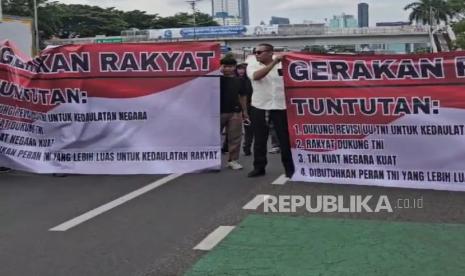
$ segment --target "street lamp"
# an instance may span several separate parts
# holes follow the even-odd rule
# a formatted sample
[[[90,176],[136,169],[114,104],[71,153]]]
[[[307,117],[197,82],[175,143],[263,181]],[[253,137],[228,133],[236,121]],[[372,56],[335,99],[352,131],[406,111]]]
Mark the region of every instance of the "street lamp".
[[[35,41],[35,45],[36,53],[40,52],[39,51],[39,40],[38,23],[37,5],[37,0],[35,0],[33,1],[34,19],[34,23]]]
[[[2,0],[0,0],[0,24],[3,20],[3,16],[2,7]]]
[[[193,19],[194,41],[196,38],[196,5],[198,1],[202,1],[200,0],[187,0],[189,1],[185,1],[190,4],[193,12]]]
[[[434,32],[435,34],[438,30],[438,28],[437,27],[435,31],[434,29],[433,22],[435,19],[433,15],[433,8],[430,4],[429,11],[429,24],[430,24],[429,28],[429,32],[431,47],[431,49],[433,53],[437,53],[438,51],[436,43],[434,37]]]

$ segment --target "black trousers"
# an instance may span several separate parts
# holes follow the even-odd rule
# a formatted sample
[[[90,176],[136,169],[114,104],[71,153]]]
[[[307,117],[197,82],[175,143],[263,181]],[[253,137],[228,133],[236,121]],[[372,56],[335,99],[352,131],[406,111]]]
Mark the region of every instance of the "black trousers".
[[[244,137],[243,148],[244,152],[250,152],[251,150],[252,145],[253,141],[253,125],[252,121],[251,124],[249,125],[244,125]],[[251,110],[250,97],[248,97],[247,105],[247,109],[249,114],[249,116],[251,116]],[[250,118],[251,121],[253,120]]]
[[[243,147],[244,151],[250,151],[253,141],[253,126],[251,125],[247,125],[249,126],[244,126],[244,140]]]
[[[258,170],[265,169],[267,162],[267,144],[269,132],[269,122],[272,122],[275,128],[278,140],[279,140],[281,151],[281,159],[285,170],[286,176],[291,177],[295,171],[290,148],[290,143],[286,110],[264,110],[253,107],[251,109],[251,118],[253,126],[254,138],[254,168]]]

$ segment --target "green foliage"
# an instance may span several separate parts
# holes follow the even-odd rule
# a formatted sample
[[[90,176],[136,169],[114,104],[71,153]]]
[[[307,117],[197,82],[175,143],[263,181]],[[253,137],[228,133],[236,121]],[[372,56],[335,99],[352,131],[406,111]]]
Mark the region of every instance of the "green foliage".
[[[108,8],[104,9],[96,6],[74,5],[63,5],[63,9],[60,15],[60,19],[63,24],[60,29],[58,35],[62,37],[65,36],[75,37],[74,36],[86,37],[98,35],[119,35],[123,29],[129,28],[127,22],[122,19],[121,12],[112,8]]]
[[[2,1],[3,13],[11,15],[21,16],[28,17],[32,17],[33,15],[33,0],[4,0]],[[40,6],[46,3],[49,0],[37,0],[37,5]]]
[[[465,50],[465,1],[461,0],[449,0],[450,5],[453,10],[455,14],[456,22],[454,22],[452,26],[457,37],[457,39],[455,42],[455,46],[464,50]]]
[[[451,23],[457,38],[454,46],[465,49],[465,0],[420,0],[420,1],[411,3],[403,8],[406,10],[411,10],[409,17],[409,21],[432,25],[442,23],[440,22]]]
[[[107,35],[109,36],[120,35],[122,31],[130,28],[145,29],[183,27],[194,26],[193,14],[179,13],[173,16],[165,17],[161,17],[156,14],[148,14],[144,11],[136,10],[126,12],[118,10],[114,8],[102,8],[97,6],[81,5],[72,4],[68,5],[59,2],[46,0],[37,0],[38,7],[39,31],[42,39],[47,39],[53,36],[64,38],[75,37],[92,37],[96,35]],[[2,0],[3,14],[31,17],[33,17],[33,0]],[[218,25],[209,15],[197,12],[196,15],[196,26],[205,26]]]
[[[455,33],[457,37],[457,39],[455,43],[457,48],[458,47],[464,50],[465,50],[465,19],[462,19],[453,25],[453,28]]]
[[[160,19],[160,18],[157,13],[152,15],[150,14],[146,14],[146,11],[134,10],[132,11],[126,12],[122,12],[121,16],[123,20],[127,23],[130,28],[145,29],[147,29],[152,28],[156,21]]]
[[[412,10],[409,16],[410,22],[414,22],[426,24],[430,25],[439,24],[442,22],[449,22],[454,13],[446,0],[419,0],[421,1],[411,3],[404,7],[404,10]]]
[[[189,27],[194,26],[194,18],[192,14],[184,13],[178,13],[173,16],[159,18],[153,22],[152,28],[168,28]],[[215,26],[219,24],[215,21],[208,15],[200,12],[196,12],[195,25],[198,26]]]
[[[450,8],[454,14],[460,14],[465,12],[465,1],[461,0],[448,0],[448,4]]]

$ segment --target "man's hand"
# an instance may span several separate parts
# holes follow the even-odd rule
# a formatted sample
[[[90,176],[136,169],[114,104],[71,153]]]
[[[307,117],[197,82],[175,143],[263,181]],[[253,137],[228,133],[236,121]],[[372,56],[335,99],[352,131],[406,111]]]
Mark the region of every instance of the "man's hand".
[[[248,113],[246,112],[242,112],[242,116],[243,120],[249,120],[250,119]]]
[[[244,125],[249,126],[251,123],[248,113],[243,111],[242,114],[242,120]]]
[[[276,64],[280,63],[282,61],[283,57],[283,55],[279,54],[277,55],[275,55],[273,59],[273,62]]]
[[[263,78],[273,69],[275,65],[279,64],[282,60],[283,59],[283,55],[279,54],[277,54],[273,56],[273,60],[268,64],[264,67],[258,70],[253,73],[253,80],[259,80]]]

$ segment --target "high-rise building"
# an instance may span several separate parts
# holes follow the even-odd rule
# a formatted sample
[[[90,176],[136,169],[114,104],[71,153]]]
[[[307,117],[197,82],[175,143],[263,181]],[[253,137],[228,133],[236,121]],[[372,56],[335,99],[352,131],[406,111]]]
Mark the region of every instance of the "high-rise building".
[[[212,0],[212,17],[221,25],[249,25],[249,11],[248,0]]]
[[[369,25],[369,5],[366,3],[359,3],[358,6],[358,27],[368,27]]]
[[[241,21],[242,25],[248,25],[250,24],[249,11],[249,7],[248,0],[240,0],[240,13]]]
[[[290,24],[290,22],[289,18],[280,17],[272,16],[269,24],[272,25],[279,24],[277,25],[284,24]]]
[[[358,26],[357,21],[353,15],[349,15],[342,13],[344,14],[338,15],[334,15],[332,19],[330,19],[330,24],[329,22],[330,28],[355,28]]]

